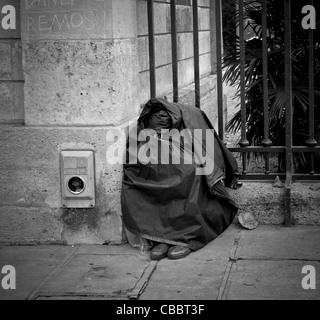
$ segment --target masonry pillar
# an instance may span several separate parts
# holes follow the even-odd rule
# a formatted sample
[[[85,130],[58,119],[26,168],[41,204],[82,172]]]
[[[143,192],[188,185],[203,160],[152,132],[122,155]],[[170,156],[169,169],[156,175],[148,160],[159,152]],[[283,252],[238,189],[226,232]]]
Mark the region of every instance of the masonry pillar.
[[[97,244],[108,243],[121,243],[123,239],[120,199],[122,169],[120,165],[114,166],[109,165],[106,158],[107,145],[106,138],[109,129],[116,126],[126,126],[127,122],[138,115],[139,108],[138,93],[139,76],[137,53],[136,0],[25,0],[21,2],[23,70],[25,82],[24,90],[25,126],[0,128],[3,141],[1,149],[5,150],[3,160],[6,184],[6,188],[0,187],[0,195],[7,202],[0,207],[0,218],[3,222],[0,242],[14,241],[18,243],[44,242]],[[95,152],[96,208],[87,210],[75,210],[63,209],[61,205],[60,154],[64,150],[91,150]]]

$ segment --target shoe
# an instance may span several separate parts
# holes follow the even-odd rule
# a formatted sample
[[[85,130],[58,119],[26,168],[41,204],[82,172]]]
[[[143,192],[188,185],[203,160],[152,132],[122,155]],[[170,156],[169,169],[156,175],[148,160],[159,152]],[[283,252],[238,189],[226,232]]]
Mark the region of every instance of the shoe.
[[[168,245],[164,244],[160,244],[153,248],[150,255],[150,256],[152,260],[158,261],[163,259],[167,257],[168,252],[170,248]]]
[[[191,250],[187,247],[179,246],[175,246],[170,249],[168,253],[168,258],[171,260],[177,260],[182,259],[188,256],[191,252]]]

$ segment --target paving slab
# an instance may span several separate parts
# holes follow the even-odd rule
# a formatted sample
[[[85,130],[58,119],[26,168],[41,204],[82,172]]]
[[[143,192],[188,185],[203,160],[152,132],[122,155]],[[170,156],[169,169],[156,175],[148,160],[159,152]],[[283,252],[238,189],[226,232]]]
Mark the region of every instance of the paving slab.
[[[229,260],[230,252],[235,244],[238,238],[239,239],[242,234],[243,229],[240,225],[232,224],[223,234],[199,251],[192,253],[191,258],[194,259],[220,259]]]
[[[43,247],[4,247],[0,248],[0,265],[1,267],[8,265],[14,266],[16,270],[17,282],[16,284],[17,290],[4,291],[0,285],[0,300],[26,300],[33,291],[57,268],[75,251],[75,248],[70,247],[52,246],[45,246]]]
[[[158,264],[157,268],[149,282],[145,292],[141,295],[140,300],[195,300],[216,300],[219,294],[219,290],[223,280],[224,274],[226,268],[225,264],[219,261],[198,261],[191,259],[186,259],[182,261],[172,261],[164,260]]]
[[[34,299],[34,300],[39,301],[117,301],[117,300],[121,301],[125,300],[125,299],[121,297],[119,298],[111,298],[104,296],[83,296],[83,297],[74,295],[76,296],[53,296],[47,297],[39,296]]]
[[[218,299],[220,291],[229,261],[230,254],[234,246],[236,239],[241,231],[236,225],[232,225],[225,233],[214,241],[208,244],[205,248],[193,253],[185,259],[176,261],[166,259],[159,262],[143,294],[141,295],[140,300],[213,300]]]
[[[316,262],[308,263],[296,261],[238,261],[232,268],[225,293],[224,300],[320,300],[320,263]],[[317,282],[318,286],[316,290],[304,290],[302,287],[302,280],[305,275],[302,274],[302,268],[306,265],[313,265],[318,270],[317,275]]]
[[[119,250],[117,254],[82,254],[76,253],[67,263],[64,267],[39,293],[36,299],[43,297],[73,297],[74,299],[83,297],[92,298],[96,297],[111,298],[120,298],[127,299],[130,292],[134,290],[139,280],[150,263],[149,259],[142,259],[140,255],[128,254],[119,254]]]
[[[86,245],[80,246],[78,250],[76,251],[75,255],[87,255],[85,254],[94,255],[124,255],[122,254],[128,255],[128,254],[132,255],[136,255],[140,257],[141,259],[145,259],[147,260],[149,259],[149,255],[147,253],[143,255],[142,253],[141,255],[139,249],[137,249],[128,244],[124,244],[126,245],[114,246],[109,246],[105,245],[105,246]]]
[[[235,259],[255,259],[288,260],[294,259],[301,260],[316,260],[320,261],[320,227],[304,227],[298,226],[289,228],[272,226],[261,226],[255,230],[251,231],[242,230],[241,238]]]

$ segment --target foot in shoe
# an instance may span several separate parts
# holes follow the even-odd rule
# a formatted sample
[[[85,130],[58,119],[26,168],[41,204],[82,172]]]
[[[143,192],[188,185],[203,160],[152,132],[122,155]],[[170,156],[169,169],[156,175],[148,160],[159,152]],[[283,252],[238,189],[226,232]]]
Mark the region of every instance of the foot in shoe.
[[[168,245],[164,244],[160,244],[153,248],[150,255],[150,256],[152,260],[158,261],[163,259],[167,257],[168,252],[170,248]]]
[[[180,246],[175,246],[170,249],[168,253],[168,258],[172,260],[175,260],[182,259],[188,256],[191,252],[191,251],[188,247]]]

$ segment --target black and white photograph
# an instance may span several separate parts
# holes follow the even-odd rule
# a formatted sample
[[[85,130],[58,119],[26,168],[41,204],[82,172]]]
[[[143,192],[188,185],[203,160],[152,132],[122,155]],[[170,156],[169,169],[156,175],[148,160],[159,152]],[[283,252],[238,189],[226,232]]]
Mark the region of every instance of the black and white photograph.
[[[188,317],[210,319],[221,301],[277,301],[320,300],[320,0],[0,0],[0,301],[105,301],[109,318],[163,318]]]

